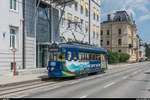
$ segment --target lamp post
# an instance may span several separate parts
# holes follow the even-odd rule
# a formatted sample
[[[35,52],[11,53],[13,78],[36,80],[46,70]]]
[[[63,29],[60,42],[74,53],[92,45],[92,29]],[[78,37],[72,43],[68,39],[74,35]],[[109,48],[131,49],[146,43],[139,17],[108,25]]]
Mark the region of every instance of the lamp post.
[[[15,54],[17,50],[14,46],[12,49],[11,49],[13,53],[13,58],[14,64],[13,68],[14,67],[13,75],[16,76],[16,71],[15,58]]]

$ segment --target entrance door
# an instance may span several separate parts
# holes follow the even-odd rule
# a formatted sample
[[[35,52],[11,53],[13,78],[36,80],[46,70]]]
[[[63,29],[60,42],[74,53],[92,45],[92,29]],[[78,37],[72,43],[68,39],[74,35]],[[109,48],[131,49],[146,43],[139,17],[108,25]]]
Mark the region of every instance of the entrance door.
[[[37,67],[40,68],[46,68],[48,65],[48,45],[41,45],[41,44],[37,46]]]

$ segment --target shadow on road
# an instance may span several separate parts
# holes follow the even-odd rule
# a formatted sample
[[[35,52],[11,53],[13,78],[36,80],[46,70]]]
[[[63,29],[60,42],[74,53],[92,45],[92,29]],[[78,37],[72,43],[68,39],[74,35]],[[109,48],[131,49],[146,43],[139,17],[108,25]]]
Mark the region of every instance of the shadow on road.
[[[150,74],[150,72],[146,72],[143,74]]]
[[[60,82],[67,81],[76,80],[84,78],[89,77],[100,74],[104,74],[104,72],[99,73],[101,72],[97,73],[93,73],[88,75],[83,75],[75,77],[68,77],[62,78],[64,77],[60,78],[56,78],[50,77],[47,75],[43,75],[38,77],[42,80],[40,81],[49,82]]]

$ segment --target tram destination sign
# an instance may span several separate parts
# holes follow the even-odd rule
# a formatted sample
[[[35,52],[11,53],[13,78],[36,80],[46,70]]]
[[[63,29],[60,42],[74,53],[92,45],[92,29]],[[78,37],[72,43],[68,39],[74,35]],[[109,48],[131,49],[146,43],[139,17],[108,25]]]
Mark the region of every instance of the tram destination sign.
[[[50,47],[49,52],[59,52],[59,49],[57,48],[51,48]]]

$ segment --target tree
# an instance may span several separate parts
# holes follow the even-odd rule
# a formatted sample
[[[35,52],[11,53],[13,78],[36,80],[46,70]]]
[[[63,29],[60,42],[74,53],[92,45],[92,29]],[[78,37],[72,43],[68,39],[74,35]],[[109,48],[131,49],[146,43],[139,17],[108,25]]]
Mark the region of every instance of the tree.
[[[150,46],[146,43],[145,42],[145,46],[146,50],[145,48],[146,58],[147,56],[150,60]]]
[[[130,56],[129,54],[125,53],[114,52],[108,51],[108,58],[109,64],[114,64],[118,63],[127,62],[129,60]]]

